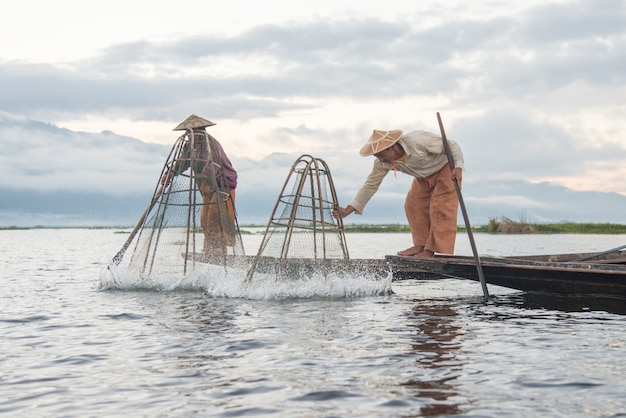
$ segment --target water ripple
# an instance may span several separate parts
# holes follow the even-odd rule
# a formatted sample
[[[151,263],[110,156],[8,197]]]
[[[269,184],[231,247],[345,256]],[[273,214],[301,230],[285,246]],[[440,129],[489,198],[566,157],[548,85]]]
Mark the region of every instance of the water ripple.
[[[0,318],[0,323],[5,322],[3,323],[16,324],[33,323],[45,321],[52,319],[48,316],[40,315],[33,315],[35,316],[30,316],[22,318]]]
[[[160,416],[185,417],[257,415],[283,417],[490,416],[615,417],[625,414],[626,368],[626,315],[620,314],[620,306],[531,295],[496,287],[490,288],[491,300],[484,304],[479,284],[450,279],[413,281],[389,284],[390,292],[378,292],[380,284],[357,277],[329,293],[328,284],[296,282],[283,287],[260,283],[246,293],[237,283],[219,286],[209,281],[197,287],[99,289],[99,275],[126,238],[107,230],[12,231],[10,240],[0,235],[3,256],[24,262],[3,262],[0,326],[0,413],[10,416]],[[398,235],[373,237],[381,248],[397,245]]]
[[[341,390],[328,390],[322,391],[311,392],[299,397],[292,398],[292,400],[297,401],[320,402],[346,398],[359,397],[359,395]]]

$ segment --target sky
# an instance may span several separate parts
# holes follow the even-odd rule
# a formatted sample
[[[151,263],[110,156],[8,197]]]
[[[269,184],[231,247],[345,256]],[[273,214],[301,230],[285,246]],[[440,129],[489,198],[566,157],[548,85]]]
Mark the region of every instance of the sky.
[[[35,121],[67,130],[68,146],[61,149],[32,148],[45,155],[36,158],[31,151],[7,153],[8,147],[18,147],[29,133],[1,130],[0,187],[60,188],[75,187],[136,190],[153,187],[155,173],[167,156],[156,153],[149,162],[111,146],[99,150],[96,159],[74,145],[75,135],[97,135],[105,142],[109,132],[148,143],[171,146],[179,135],[171,130],[193,112],[218,124],[209,129],[239,166],[240,177],[250,188],[268,182],[267,164],[273,164],[283,178],[295,155],[310,154],[329,162],[342,203],[348,204],[369,171],[372,161],[357,154],[374,129],[426,130],[439,132],[436,115],[440,111],[448,137],[461,143],[465,157],[464,185],[477,181],[519,180],[554,183],[579,191],[626,192],[626,2],[620,0],[432,1],[272,1],[258,2],[231,0],[227,2],[181,0],[163,5],[142,0],[72,1],[23,0],[4,4],[0,19],[0,118]],[[34,157],[44,176],[26,170]],[[111,162],[121,162],[115,182],[111,182]],[[379,193],[405,193],[405,179],[403,185],[383,190]],[[76,172],[67,169],[90,161],[75,182]],[[120,178],[132,174],[139,180]]]

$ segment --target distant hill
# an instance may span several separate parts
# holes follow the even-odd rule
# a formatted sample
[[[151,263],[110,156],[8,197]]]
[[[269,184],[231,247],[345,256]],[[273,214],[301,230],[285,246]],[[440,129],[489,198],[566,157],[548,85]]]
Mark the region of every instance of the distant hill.
[[[133,226],[147,207],[171,146],[150,144],[107,131],[97,134],[76,132],[31,120],[10,118],[0,114],[0,226]],[[486,225],[490,218],[505,216],[513,220],[537,223],[579,222],[604,222],[626,224],[626,196],[615,193],[579,192],[555,184],[520,181],[480,182],[468,176],[463,183],[463,196],[470,220],[475,225]],[[230,156],[239,172],[240,181],[237,191],[237,209],[239,224],[266,225],[288,171],[297,155],[273,153],[258,161]],[[403,205],[410,178],[400,175],[381,186],[381,191],[369,202],[363,215],[351,215],[345,223],[386,224],[406,224]],[[333,171],[334,183],[356,187],[354,167],[344,165]],[[337,190],[342,199],[350,199],[355,191]],[[353,155],[337,156],[337,160],[350,161]],[[360,167],[359,174],[364,179],[367,174]],[[464,223],[459,211],[459,226]],[[341,200],[340,204],[345,205],[349,200]]]
[[[521,182],[507,182],[498,184],[474,184],[465,188],[464,199],[470,220],[473,225],[484,225],[492,218],[505,216],[513,220],[534,223],[584,222],[604,222],[626,224],[624,212],[626,197],[615,193],[577,192],[563,187],[544,183],[536,184]],[[99,192],[62,191],[53,193],[0,188],[0,226],[133,226],[137,221],[149,203],[152,196],[152,189],[142,193],[115,195]],[[266,225],[277,197],[277,191],[259,190],[238,196],[237,206],[239,224]],[[365,215],[346,218],[346,223],[387,224],[406,224],[402,199],[391,200],[374,198],[367,207]],[[464,223],[459,210],[459,226]]]
[[[549,183],[533,183],[522,181],[509,181],[505,182],[489,182],[464,185],[463,191],[469,216],[480,223],[485,223],[489,218],[504,216],[517,221],[523,220],[534,223],[586,222],[604,222],[626,224],[626,196],[616,193],[575,191],[562,186]]]

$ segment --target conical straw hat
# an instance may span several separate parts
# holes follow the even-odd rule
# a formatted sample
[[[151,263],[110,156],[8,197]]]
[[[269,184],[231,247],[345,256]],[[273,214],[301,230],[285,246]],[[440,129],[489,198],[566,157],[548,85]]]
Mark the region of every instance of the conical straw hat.
[[[190,129],[201,128],[215,125],[215,123],[203,118],[196,115],[192,114],[177,126],[173,129],[174,131],[179,130],[185,130]]]
[[[403,132],[400,130],[393,130],[387,131],[377,130],[373,130],[373,133],[369,139],[366,145],[361,148],[360,153],[361,156],[367,156],[375,154],[391,146],[397,142],[401,137]]]

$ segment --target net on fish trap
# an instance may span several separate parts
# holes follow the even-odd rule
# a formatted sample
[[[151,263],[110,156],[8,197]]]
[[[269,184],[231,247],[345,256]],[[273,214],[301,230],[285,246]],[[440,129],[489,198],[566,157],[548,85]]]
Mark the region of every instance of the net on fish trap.
[[[123,266],[143,280],[156,280],[163,278],[179,280],[191,273],[208,273],[217,266],[227,267],[237,265],[245,256],[235,210],[234,199],[233,179],[229,179],[224,167],[231,164],[218,141],[206,132],[204,128],[215,124],[205,119],[192,115],[175,129],[186,131],[175,142],[165,163],[151,202],[124,245],[113,260],[113,265]]]
[[[288,277],[321,274],[326,278],[330,272],[344,271],[350,268],[350,262],[342,220],[332,217],[332,210],[338,203],[334,186],[329,168],[323,160],[307,155],[302,155],[294,162],[276,203],[257,254],[248,273],[247,279],[251,280],[256,273],[264,273],[275,274],[277,279],[284,279]]]

